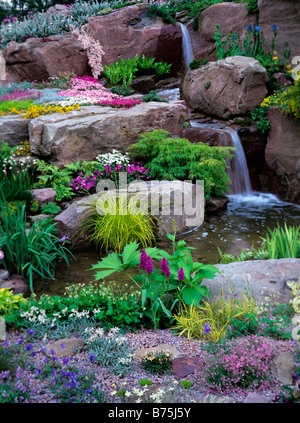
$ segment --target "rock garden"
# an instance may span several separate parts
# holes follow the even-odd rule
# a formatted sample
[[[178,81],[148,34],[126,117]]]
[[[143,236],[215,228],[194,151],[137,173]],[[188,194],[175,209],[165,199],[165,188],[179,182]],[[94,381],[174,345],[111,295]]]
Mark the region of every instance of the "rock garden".
[[[140,403],[187,404],[222,403],[300,403],[300,71],[299,30],[300,4],[295,0],[173,0],[148,2],[119,0],[93,1],[76,0],[67,5],[54,0],[39,2],[13,2],[0,8],[0,403],[88,403],[115,404],[120,407]]]

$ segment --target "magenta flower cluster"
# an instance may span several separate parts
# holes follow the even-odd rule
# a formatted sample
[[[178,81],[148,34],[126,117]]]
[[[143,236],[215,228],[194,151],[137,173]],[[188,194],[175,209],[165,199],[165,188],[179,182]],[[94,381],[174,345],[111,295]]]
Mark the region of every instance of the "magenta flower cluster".
[[[128,166],[122,164],[118,164],[113,167],[106,165],[104,168],[104,172],[100,172],[99,170],[95,170],[93,174],[84,177],[84,176],[82,171],[76,178],[71,179],[71,186],[75,191],[79,192],[83,190],[91,192],[96,186],[98,182],[102,179],[109,179],[113,180],[118,187],[118,176],[119,172],[127,172],[128,178],[128,184],[131,180],[140,179],[147,180],[152,178],[149,175],[149,170],[138,164],[132,164]]]
[[[73,97],[77,97],[80,99],[86,99],[92,101],[97,104],[105,106],[128,108],[132,107],[137,104],[140,104],[142,100],[138,99],[127,98],[114,94],[109,91],[96,79],[88,76],[80,77],[77,76],[72,78],[71,83],[71,88],[64,90],[60,91],[57,95],[64,96]]]
[[[30,95],[35,93],[34,91],[30,90],[16,90],[10,93],[6,93],[2,98],[1,96],[0,101],[7,101],[21,98],[22,97]]]
[[[195,372],[199,378],[201,383],[207,388],[207,393],[219,393],[227,395],[231,393],[236,393],[242,395],[252,391],[260,392],[266,389],[270,389],[275,380],[272,380],[272,373],[270,369],[274,355],[274,351],[272,346],[268,344],[266,340],[254,336],[243,339],[237,340],[234,344],[221,347],[216,351],[201,356],[199,362],[199,369]]]
[[[144,249],[141,251],[140,262],[140,268],[145,270],[146,273],[151,274],[153,273],[153,266],[152,259],[151,257],[147,255],[146,251]]]

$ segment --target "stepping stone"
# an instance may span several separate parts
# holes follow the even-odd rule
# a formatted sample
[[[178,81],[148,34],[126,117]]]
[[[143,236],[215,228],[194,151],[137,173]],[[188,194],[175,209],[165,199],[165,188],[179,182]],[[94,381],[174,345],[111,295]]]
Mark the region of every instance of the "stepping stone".
[[[71,338],[69,339],[62,339],[58,340],[55,342],[47,345],[47,354],[59,358],[68,357],[74,355],[78,352],[77,350],[83,347],[85,343],[83,339]],[[55,354],[52,353],[54,352]]]
[[[270,403],[271,401],[270,399],[263,395],[262,395],[255,393],[249,393],[245,399],[244,399],[243,403]]]
[[[210,394],[203,398],[202,403],[235,403],[235,401],[233,398],[226,396],[221,396]]]
[[[294,370],[295,365],[294,360],[292,353],[288,352],[283,352],[276,357],[274,358],[272,366],[273,372],[274,374],[282,385],[288,385],[292,384],[292,377]]]
[[[176,375],[174,376],[178,379],[185,377],[190,374],[193,374],[196,369],[198,368],[199,364],[199,357],[179,357],[174,359],[172,363],[172,367],[171,372]]]

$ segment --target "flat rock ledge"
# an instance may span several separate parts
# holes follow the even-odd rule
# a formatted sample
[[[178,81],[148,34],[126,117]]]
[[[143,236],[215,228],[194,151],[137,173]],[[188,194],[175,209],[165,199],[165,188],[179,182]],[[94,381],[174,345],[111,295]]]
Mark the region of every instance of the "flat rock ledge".
[[[127,151],[128,147],[138,141],[140,133],[150,132],[156,129],[163,129],[170,132],[175,137],[181,136],[183,130],[185,118],[189,113],[184,101],[173,101],[168,103],[160,102],[144,102],[129,109],[116,109],[111,107],[93,106],[84,106],[78,111],[71,111],[67,115],[56,113],[39,117],[31,120],[28,127],[30,148],[33,154],[46,159],[52,164],[60,166],[81,160],[90,161],[95,159],[97,155],[111,152],[116,149],[123,153]]]
[[[275,302],[285,304],[290,301],[292,292],[286,283],[292,281],[297,282],[300,274],[300,259],[271,259],[269,260],[258,260],[239,262],[235,262],[228,264],[219,264],[215,266],[221,271],[212,280],[207,279],[203,280],[203,284],[209,288],[212,298],[219,296],[222,288],[224,293],[225,298],[231,295],[230,290],[239,296],[242,293],[247,294],[247,290],[258,302],[266,302],[268,297],[271,302]]]

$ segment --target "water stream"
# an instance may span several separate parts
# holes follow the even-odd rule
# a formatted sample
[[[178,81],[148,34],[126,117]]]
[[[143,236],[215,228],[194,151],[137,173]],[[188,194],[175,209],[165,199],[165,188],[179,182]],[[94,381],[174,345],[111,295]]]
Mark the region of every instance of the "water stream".
[[[185,64],[186,68],[189,69],[189,64],[193,61],[194,57],[191,42],[190,37],[187,29],[185,25],[181,23],[180,24],[182,32],[182,47]]]

